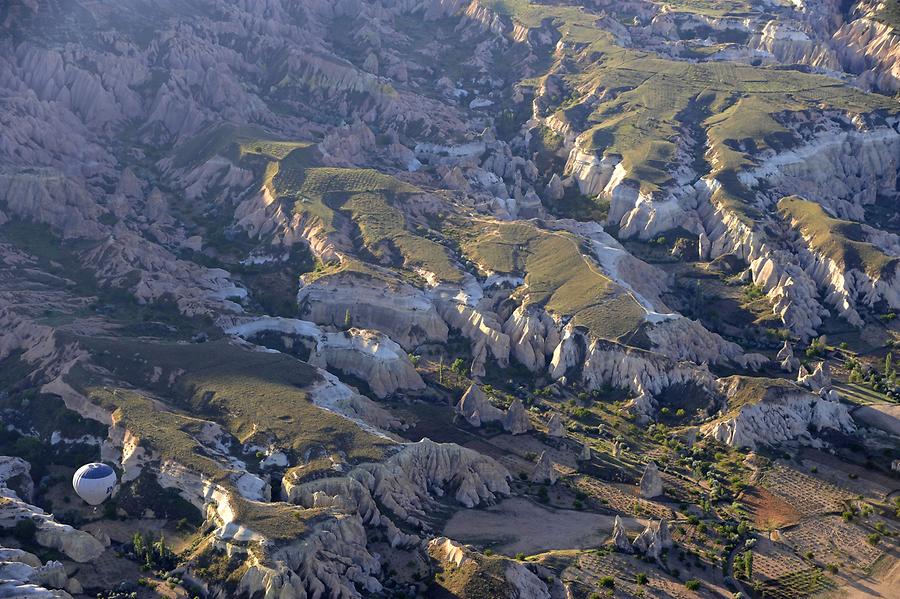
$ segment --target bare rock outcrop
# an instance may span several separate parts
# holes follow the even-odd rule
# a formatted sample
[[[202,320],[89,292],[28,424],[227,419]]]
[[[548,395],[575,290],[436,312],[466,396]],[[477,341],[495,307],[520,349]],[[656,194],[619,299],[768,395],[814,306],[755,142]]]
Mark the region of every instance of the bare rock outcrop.
[[[453,444],[439,444],[424,438],[421,442],[408,444],[392,458],[382,463],[363,464],[353,471],[353,476],[371,490],[373,496],[394,515],[404,522],[421,525],[433,493],[438,496],[450,495],[459,503],[468,508],[495,501],[499,496],[508,495],[511,476],[507,470],[495,461],[472,450]]]
[[[650,498],[658,497],[663,494],[663,484],[656,463],[651,460],[645,468],[640,481],[640,493],[643,497]]]
[[[409,358],[407,352],[385,335],[376,331],[352,328],[342,332],[326,332],[312,322],[293,319],[272,317],[256,318],[232,318],[222,323],[230,334],[253,340],[264,334],[281,335],[283,344],[290,347],[296,342],[307,344],[310,352],[309,363],[315,366],[349,374],[366,381],[373,394],[381,399],[398,391],[416,391],[424,389],[425,385]]]
[[[562,438],[566,436],[566,429],[562,417],[557,413],[553,413],[547,423],[548,433],[551,437]]]
[[[390,284],[371,278],[345,273],[320,278],[300,288],[297,298],[301,316],[321,325],[344,327],[348,314],[351,326],[380,331],[385,333],[407,351],[411,351],[422,342],[445,342],[448,334],[447,326],[424,293],[404,283]]]
[[[617,515],[615,519],[611,537],[612,543],[616,550],[625,553],[633,553],[634,549],[632,542],[629,538],[620,517]]]
[[[635,404],[638,411],[646,415],[652,414],[653,403],[652,396],[673,385],[680,384],[693,384],[701,388],[714,389],[714,378],[706,367],[683,361],[674,361],[657,353],[624,346],[606,340],[590,339],[586,332],[569,324],[564,331],[562,340],[554,351],[549,370],[551,377],[558,380],[580,365],[580,382],[590,389],[599,389],[606,385],[631,391],[644,401]]]
[[[16,477],[29,476],[30,468],[27,463],[19,458],[7,457],[0,457],[0,472],[5,478],[0,479],[0,497],[4,498],[0,506],[0,528],[12,528],[21,520],[32,520],[36,525],[35,539],[40,545],[60,551],[76,562],[92,561],[101,555],[105,549],[102,543],[89,534],[67,525],[58,523],[51,514],[47,514],[41,509],[22,500],[15,491],[6,485]]]
[[[776,357],[782,369],[786,372],[790,373],[797,372],[801,365],[800,360],[794,356],[793,348],[789,340],[785,340],[783,345]]]
[[[663,550],[673,546],[673,542],[670,535],[667,519],[662,519],[656,522],[651,521],[645,529],[638,536],[634,541],[632,546],[636,552],[641,554],[648,559],[660,560]]]
[[[530,479],[533,482],[555,484],[559,477],[559,473],[556,469],[552,460],[546,452],[542,452],[531,474]]]
[[[472,383],[463,395],[459,402],[455,407],[455,412],[464,418],[471,426],[478,427],[491,423],[500,423],[504,430],[514,435],[524,433],[531,429],[531,424],[521,400],[517,399],[512,402],[506,412],[493,405],[488,397],[477,383]]]
[[[496,594],[491,596],[497,599],[551,599],[551,594],[545,582],[529,569],[527,565],[504,557],[496,556],[487,557],[479,554],[471,549],[445,537],[438,537],[428,542],[427,553],[447,570],[461,568],[473,577],[489,576],[481,571],[498,562],[499,568],[491,567],[491,572],[501,572],[503,579],[501,588],[491,587]]]
[[[489,399],[478,384],[472,383],[464,394],[455,408],[456,413],[462,416],[471,425],[475,427],[479,427],[485,424],[493,422],[502,421],[505,413],[491,404]]]
[[[584,442],[581,450],[578,457],[579,461],[587,462],[591,461],[593,453],[590,444],[586,442]]]
[[[816,364],[812,373],[798,375],[797,383],[807,388],[816,393],[820,392],[824,389],[830,387],[831,381],[830,369],[827,363],[823,361]]]
[[[856,427],[846,407],[838,402],[812,393],[788,381],[781,379],[762,379],[734,376],[720,380],[722,391],[730,407],[725,414],[714,421],[701,427],[701,432],[734,447],[746,447],[755,448],[761,445],[775,445],[786,440],[796,440],[804,444],[817,445],[821,443],[810,431],[829,429],[849,434],[855,431]]]
[[[506,412],[503,422],[504,429],[511,434],[516,435],[525,433],[533,428],[530,420],[525,409],[524,405],[520,399],[516,398],[510,405]]]

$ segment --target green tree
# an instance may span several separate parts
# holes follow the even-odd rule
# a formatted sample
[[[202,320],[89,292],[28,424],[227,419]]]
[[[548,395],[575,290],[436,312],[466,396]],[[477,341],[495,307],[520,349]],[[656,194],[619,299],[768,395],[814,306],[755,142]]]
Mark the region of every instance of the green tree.
[[[349,330],[351,327],[352,323],[352,319],[351,314],[349,308],[347,308],[345,312],[344,319],[344,330]]]
[[[464,375],[466,371],[465,361],[461,358],[456,358],[451,364],[450,368],[458,377]]]

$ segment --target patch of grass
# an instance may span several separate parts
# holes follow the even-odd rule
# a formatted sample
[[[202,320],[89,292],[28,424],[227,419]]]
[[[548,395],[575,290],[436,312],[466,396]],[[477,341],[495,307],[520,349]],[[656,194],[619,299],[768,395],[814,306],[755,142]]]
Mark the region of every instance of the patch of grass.
[[[484,270],[505,274],[524,274],[526,287],[523,291],[525,303],[542,305],[547,309],[560,315],[572,315],[577,324],[587,327],[597,337],[615,339],[634,331],[642,321],[645,311],[629,293],[600,272],[590,259],[583,254],[575,238],[565,233],[543,231],[528,223],[492,224],[479,231],[469,243],[462,243],[463,251]]]
[[[293,203],[293,210],[321,227],[326,234],[337,232],[340,213],[346,213],[359,229],[366,249],[375,257],[383,262],[392,262],[393,252],[398,251],[403,267],[413,270],[423,270],[435,274],[439,280],[459,282],[463,276],[452,262],[446,249],[439,243],[411,231],[403,213],[396,205],[411,196],[423,192],[415,187],[372,169],[338,168],[315,166],[315,161],[306,147],[291,152],[282,160],[270,163],[265,176],[265,183],[275,198]]]
[[[173,164],[178,168],[191,168],[202,164],[218,154],[223,155],[235,147],[239,147],[246,142],[265,137],[265,133],[257,127],[251,126],[242,126],[231,124],[218,124],[209,127],[177,147],[174,155]]]
[[[778,209],[784,218],[788,219],[793,227],[799,230],[809,245],[811,250],[827,257],[845,269],[860,269],[873,279],[884,279],[891,280],[896,272],[900,260],[886,254],[873,244],[867,242],[865,234],[860,224],[855,222],[833,218],[818,203],[795,196],[790,196],[779,201]]]
[[[299,456],[308,450],[343,451],[350,460],[380,460],[386,441],[362,430],[354,422],[314,405],[306,389],[321,380],[314,368],[285,354],[251,351],[224,339],[202,344],[190,344],[101,338],[83,339],[79,342],[92,350],[95,361],[126,382],[172,398],[175,406],[195,415],[218,422],[242,443],[271,441]],[[152,418],[153,406],[138,402],[126,410],[139,429],[161,436],[168,429],[194,431],[191,417],[170,413],[164,426]],[[107,406],[118,407],[117,400],[105,394]],[[159,443],[164,447],[179,449],[179,443]],[[133,394],[125,391],[117,394],[127,399]],[[154,368],[162,372],[156,376]],[[193,450],[181,446],[182,451]]]
[[[381,460],[388,441],[362,430],[357,424],[313,404],[306,389],[320,380],[314,368],[283,354],[250,351],[224,339],[203,344],[184,344],[110,338],[79,338],[79,342],[91,352],[96,363],[113,378],[78,365],[67,374],[67,382],[112,416],[112,421],[131,432],[145,449],[201,475],[229,490],[236,521],[273,540],[293,540],[305,533],[310,519],[323,515],[323,510],[304,509],[285,503],[263,503],[243,499],[233,486],[233,477],[243,472],[232,467],[221,454],[214,453],[202,440],[209,436],[208,421],[216,422],[241,443],[273,443],[298,456],[311,452],[341,453],[354,462]]]
[[[728,406],[727,413],[731,415],[746,405],[754,405],[763,401],[775,401],[781,396],[792,393],[802,393],[806,391],[789,380],[777,378],[755,377],[736,375],[722,379],[726,391]]]

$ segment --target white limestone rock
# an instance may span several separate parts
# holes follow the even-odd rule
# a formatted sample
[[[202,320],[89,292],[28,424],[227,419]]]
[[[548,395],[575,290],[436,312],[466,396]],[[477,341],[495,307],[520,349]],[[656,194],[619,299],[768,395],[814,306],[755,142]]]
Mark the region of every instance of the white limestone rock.
[[[419,391],[425,388],[424,382],[409,359],[408,354],[388,337],[380,332],[354,328],[341,332],[326,332],[312,322],[288,318],[270,317],[249,318],[243,317],[220,318],[220,323],[228,333],[252,340],[265,333],[280,333],[286,338],[306,343],[310,350],[309,364],[353,375],[367,382],[373,394],[381,399],[398,391]]]
[[[407,351],[413,351],[420,343],[430,342],[445,343],[449,330],[432,303],[424,293],[404,283],[398,283],[393,286],[381,283],[377,280],[345,273],[320,278],[300,288],[297,298],[301,315],[317,324],[343,327],[348,313],[351,326],[381,331]]]
[[[777,359],[783,371],[790,373],[797,372],[801,365],[800,360],[795,357],[791,343],[787,340],[785,340],[783,345],[777,355]]]
[[[808,445],[819,445],[819,441],[809,430],[832,429],[849,435],[856,431],[856,427],[846,407],[841,403],[824,398],[783,379],[758,379],[750,377],[733,376],[721,380],[720,385],[730,407],[725,414],[714,421],[701,427],[701,432],[734,447],[747,447],[754,449],[761,445],[776,445],[784,441],[795,440]]]
[[[797,383],[817,393],[826,388],[830,387],[831,381],[830,370],[826,362],[820,362],[816,364],[812,373],[798,375]]]
[[[529,569],[528,565],[506,558],[493,556],[492,560],[503,560],[499,571],[503,573],[503,580],[506,584],[494,589],[497,594],[493,595],[493,599],[551,599],[551,594],[545,582]],[[445,537],[437,537],[428,543],[427,550],[429,555],[443,565],[445,569],[464,567],[478,569],[482,567],[485,558],[471,549]]]
[[[673,546],[673,542],[670,535],[667,520],[662,519],[657,522],[650,522],[646,528],[642,531],[634,541],[632,546],[636,552],[641,554],[650,559],[659,560],[662,554],[663,549],[667,549]]]
[[[656,353],[620,345],[606,340],[590,339],[584,330],[579,329],[570,323],[564,330],[562,340],[554,351],[549,370],[551,378],[558,380],[580,364],[580,383],[589,389],[599,389],[606,385],[617,388],[630,390],[639,397],[646,397],[645,407],[652,408],[650,397],[675,384],[693,384],[704,389],[714,389],[714,379],[707,367],[689,362],[677,362]],[[648,410],[647,415],[653,414]]]
[[[550,203],[557,202],[563,198],[565,191],[562,181],[557,173],[553,173],[544,191],[544,195],[543,196],[546,201]]]
[[[561,438],[565,437],[567,432],[562,418],[558,413],[554,413],[547,422],[548,434],[552,437]]]
[[[542,452],[531,475],[530,480],[537,483],[544,483],[555,484],[559,478],[559,474],[554,465],[551,458],[546,452]]]
[[[363,464],[352,471],[351,476],[362,482],[381,503],[394,515],[408,523],[420,525],[428,507],[431,495],[451,495],[458,503],[468,508],[495,501],[499,496],[508,495],[511,476],[505,468],[490,458],[454,444],[440,444],[424,438],[421,442],[407,444],[393,457],[382,463]]]
[[[584,442],[580,453],[578,459],[584,462],[588,462],[592,460],[592,449],[589,443]]]
[[[509,406],[503,420],[503,426],[506,431],[513,435],[518,435],[530,431],[533,427],[526,411],[524,405],[520,399],[516,398]]]
[[[19,521],[27,519],[34,521],[36,525],[35,539],[42,546],[59,550],[73,560],[79,562],[87,562],[95,559],[103,553],[105,547],[91,535],[67,525],[56,522],[51,515],[46,513],[41,509],[22,500],[15,491],[6,486],[9,479],[0,477],[0,497],[5,498],[0,507],[0,528],[13,528]],[[14,476],[27,475],[28,469],[23,466],[24,461],[19,458],[0,456],[0,473]]]
[[[520,434],[531,430],[532,426],[522,403],[519,399],[514,400],[506,411],[501,410],[493,405],[478,383],[472,383],[466,391],[454,409],[456,413],[465,418],[470,425],[477,427],[496,422],[501,424],[504,430],[514,435]]]
[[[645,468],[640,481],[640,495],[646,498],[652,498],[657,497],[663,494],[663,484],[656,463],[651,460]]]
[[[611,537],[612,543],[616,550],[625,553],[634,553],[634,548],[631,541],[628,536],[624,526],[618,514],[615,519]]]
[[[456,413],[466,419],[469,424],[475,427],[479,427],[486,424],[503,420],[504,416],[503,411],[492,405],[488,397],[476,383],[472,383],[466,391],[455,408]]]

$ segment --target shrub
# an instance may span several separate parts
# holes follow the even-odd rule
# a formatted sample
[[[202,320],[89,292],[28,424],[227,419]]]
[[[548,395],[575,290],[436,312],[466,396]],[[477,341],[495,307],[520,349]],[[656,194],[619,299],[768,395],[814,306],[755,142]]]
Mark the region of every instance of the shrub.
[[[873,533],[868,535],[867,535],[866,539],[869,544],[874,546],[878,544],[881,540],[881,536],[877,533]]]
[[[515,558],[516,560],[523,561],[525,560],[525,556],[524,552],[518,552],[517,554],[516,552]]]
[[[611,588],[609,589],[615,588],[615,579],[611,576],[604,576],[599,579],[599,584],[605,588]]]
[[[637,584],[642,585],[646,584],[648,581],[648,575],[642,572],[638,572],[636,576],[636,580]]]
[[[685,582],[685,586],[688,590],[695,591],[700,588],[700,581],[696,579],[690,579]]]

